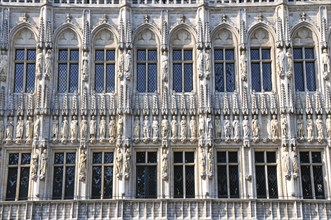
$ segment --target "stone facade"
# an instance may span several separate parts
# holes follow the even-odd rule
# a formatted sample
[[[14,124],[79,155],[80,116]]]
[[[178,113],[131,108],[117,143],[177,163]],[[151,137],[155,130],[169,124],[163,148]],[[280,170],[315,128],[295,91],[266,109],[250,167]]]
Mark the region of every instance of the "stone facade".
[[[331,1],[265,0],[221,0],[217,1],[187,0],[49,0],[0,0],[0,159],[0,219],[193,219],[263,219],[267,218],[316,219],[331,218],[331,171],[330,156],[331,134],[330,60],[331,46]],[[156,73],[156,78],[151,77],[152,72]]]

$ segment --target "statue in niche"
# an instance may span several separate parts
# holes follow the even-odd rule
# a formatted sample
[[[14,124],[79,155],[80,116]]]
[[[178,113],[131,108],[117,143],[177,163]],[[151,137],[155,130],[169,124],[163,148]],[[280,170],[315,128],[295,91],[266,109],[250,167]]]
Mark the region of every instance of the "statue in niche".
[[[224,124],[224,130],[225,140],[227,143],[230,139],[231,133],[231,122],[230,124],[229,116],[226,115],[225,117]]]
[[[204,135],[205,129],[205,123],[204,119],[202,115],[200,115],[199,118],[199,136],[201,139]]]
[[[50,49],[48,49],[46,54],[45,57],[45,76],[48,80],[52,74],[52,50]]]
[[[13,135],[13,127],[14,129],[13,121],[12,117],[9,117],[8,120],[6,130],[6,139],[7,143],[10,143],[12,139]]]
[[[162,155],[162,178],[163,180],[167,180],[168,178],[168,152],[167,148],[163,148],[162,151],[163,152]]]
[[[109,127],[108,125],[109,129],[109,132],[108,130],[109,136],[109,142],[112,143],[113,143],[116,137],[116,123],[114,117],[115,116],[110,116]]]
[[[200,161],[199,159],[200,165],[200,175],[201,177],[205,177],[206,173],[206,158],[205,151],[203,147],[200,147]]]
[[[85,150],[82,149],[81,151],[79,165],[79,178],[81,181],[85,181],[86,173],[86,164],[87,158]]]
[[[278,130],[279,130],[278,126],[278,122],[277,117],[276,115],[272,115],[271,126],[271,135],[272,141],[274,141],[275,142],[278,138]]]
[[[174,115],[172,120],[171,123],[172,139],[175,141],[177,138],[178,129],[177,124],[176,116]]]
[[[150,123],[148,117],[149,116],[145,116],[145,118],[143,124],[143,138],[144,140],[148,140],[150,137]]]
[[[162,77],[163,81],[167,82],[168,78],[168,56],[166,51],[163,51],[162,54],[162,64],[161,62]]]
[[[167,118],[166,114],[165,116],[164,114],[161,124],[161,128],[162,126],[161,130],[161,134],[163,138],[167,138],[168,137],[169,129],[169,124]]]
[[[281,123],[282,133],[282,137],[285,138],[287,137],[287,130],[288,130],[287,128],[288,124],[286,123],[288,123],[286,115],[282,115],[281,118]]]
[[[234,115],[234,119],[232,124],[233,128],[233,138],[235,142],[238,142],[240,138],[240,126],[237,114],[235,117]]]
[[[256,142],[259,140],[259,124],[257,119],[257,115],[253,115],[252,124],[252,131],[253,141]]]
[[[210,75],[210,54],[209,50],[206,50],[205,57],[205,66],[206,78],[209,79]]]
[[[135,116],[134,125],[134,133],[133,131],[134,135],[134,139],[136,140],[139,140],[140,134],[140,121],[139,116]]]
[[[302,140],[300,141],[304,140],[305,133],[304,130],[303,117],[304,116],[300,115],[297,120],[297,138],[299,138],[299,140]]]
[[[31,164],[31,178],[35,180],[37,176],[38,168],[38,154],[36,153],[34,153],[32,157]]]
[[[197,134],[196,135],[197,128],[197,124],[196,120],[194,116],[191,116],[190,125],[190,133],[191,135],[190,140],[191,142],[195,142]]]
[[[127,147],[125,153],[125,157],[124,170],[125,178],[128,179],[129,177],[131,167],[130,164],[131,154],[130,149],[131,148]]]
[[[92,117],[91,117],[89,130],[90,134],[90,142],[93,143],[94,143],[94,142],[96,138],[96,122],[94,114]]]
[[[128,50],[125,57],[125,64],[124,62],[125,74],[126,80],[130,80],[131,78],[131,62],[132,58],[131,54],[131,50]]]
[[[45,149],[43,149],[41,156],[41,163],[40,176],[40,180],[43,180],[45,178],[47,167],[47,150]]]
[[[100,142],[103,143],[106,137],[106,123],[105,116],[101,116],[99,130],[99,134]]]
[[[16,143],[19,144],[20,144],[23,137],[23,128],[24,130],[22,116],[19,116],[16,126]]]
[[[81,122],[80,135],[81,140],[85,140],[86,139],[88,127],[86,118],[83,114]]]
[[[286,179],[289,179],[290,177],[290,166],[289,157],[287,152],[283,152],[282,157],[283,170],[285,174]]]
[[[65,115],[62,123],[61,132],[61,143],[66,144],[68,137],[69,123],[66,116]]]
[[[215,125],[216,139],[221,139],[221,135],[222,129],[220,116],[218,115],[216,115],[215,121]]]
[[[327,134],[328,138],[331,138],[331,115],[329,114],[327,115],[326,124]]]
[[[323,143],[324,136],[323,131],[324,127],[322,117],[321,115],[318,115],[316,121],[317,135],[317,139],[319,143]]]
[[[209,114],[206,120],[207,128],[207,137],[209,138],[213,137],[213,127],[212,120],[210,115]]]
[[[37,116],[36,120],[34,124],[34,138],[38,138],[40,133],[40,122],[41,124],[40,116]]]
[[[241,79],[244,81],[248,80],[247,79],[247,64],[246,51],[244,50],[241,51],[240,60],[240,69]]]
[[[119,56],[118,67],[119,74],[118,74],[120,79],[124,78],[123,77],[124,67],[124,56],[125,56],[123,52],[121,52]]]
[[[298,160],[297,154],[294,154],[292,161],[293,173],[293,177],[296,179],[298,175],[299,171]]]
[[[330,64],[329,62],[330,58],[326,48],[324,48],[322,54],[322,67],[323,75],[324,79],[328,79],[330,71]]]
[[[6,77],[8,68],[8,56],[6,51],[2,50],[0,56],[0,76],[3,77],[3,76]]]
[[[33,129],[34,125],[33,124],[32,118],[30,115],[27,120],[25,125],[26,129],[25,128],[26,132],[26,135],[27,143],[30,143],[33,137]]]
[[[82,59],[82,70],[81,68],[82,75],[82,79],[83,81],[87,81],[88,77],[88,69],[89,69],[88,65],[89,67],[88,62],[88,53],[85,51],[84,51]]]
[[[119,116],[119,118],[117,124],[117,137],[120,138],[123,136],[123,120],[122,116]]]
[[[39,49],[37,50],[36,61],[36,77],[40,80],[42,77],[42,68],[43,64],[42,63],[43,57],[43,53],[41,49]]]
[[[157,141],[158,137],[159,130],[159,126],[158,121],[156,116],[153,117],[152,126],[152,137],[154,142]]]
[[[54,116],[52,122],[52,137],[53,143],[57,143],[58,135],[59,131],[58,130],[58,121],[57,116]]]
[[[208,177],[211,178],[212,178],[213,174],[213,166],[214,156],[212,147],[210,147],[207,154],[208,162]]]
[[[119,178],[120,179],[122,175],[122,168],[123,158],[122,151],[120,147],[117,147],[116,156],[116,173],[115,171],[117,178]]]
[[[181,123],[181,127],[180,131],[181,135],[181,141],[183,144],[186,140],[187,134],[187,124],[186,117],[184,116],[182,116]]]
[[[3,128],[4,124],[3,119],[0,115],[0,143],[1,145],[3,139],[3,135],[4,129]]]
[[[277,72],[280,77],[280,78],[284,78],[284,66],[285,54],[283,50],[279,50],[277,56]]]
[[[75,117],[74,115],[71,121],[70,129],[71,135],[71,143],[75,143],[77,141],[78,131],[78,123],[76,115]]]
[[[245,115],[242,123],[243,129],[243,138],[245,139],[249,139],[250,133],[249,121],[247,116]]]
[[[197,69],[199,78],[202,79],[203,75],[203,52],[200,50],[198,50],[197,63]]]
[[[313,142],[314,134],[313,135],[314,131],[313,132],[314,128],[313,121],[311,115],[306,116],[308,117],[307,120],[307,140],[310,144],[311,143]]]
[[[292,54],[288,51],[286,52],[287,64],[287,72],[286,70],[287,78],[290,79],[291,79],[293,74],[293,59]]]

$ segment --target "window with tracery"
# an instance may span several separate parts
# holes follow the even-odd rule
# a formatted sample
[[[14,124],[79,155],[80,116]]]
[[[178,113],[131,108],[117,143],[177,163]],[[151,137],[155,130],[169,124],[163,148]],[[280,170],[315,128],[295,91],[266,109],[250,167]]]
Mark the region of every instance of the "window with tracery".
[[[221,198],[239,198],[239,171],[238,152],[234,151],[220,151],[222,152],[217,152],[217,158],[218,190],[218,197]]]
[[[15,63],[14,92],[17,93],[21,93],[25,92],[29,93],[34,91],[35,85],[36,60],[36,50],[34,49],[22,48],[24,49],[16,49],[15,52],[15,59],[14,63]]]
[[[155,49],[138,49],[137,52],[137,91],[140,92],[153,92],[157,91],[157,61],[158,63],[157,54],[157,50]]]
[[[174,171],[173,175],[174,181],[173,187],[174,185],[174,198],[194,198],[195,196],[195,158],[194,152],[174,152]]]
[[[91,195],[92,199],[108,199],[112,198],[113,184],[113,173],[114,153],[112,152],[95,152],[93,153],[92,164],[92,186]]]
[[[62,152],[60,153],[55,153],[54,156],[54,164],[53,185],[52,198],[55,199],[61,200],[62,199],[74,199],[75,177],[76,152]]]
[[[214,57],[215,85],[216,91],[221,92],[233,92],[235,89],[235,66],[234,62],[235,60],[234,53],[234,49],[229,49],[223,48],[221,49],[215,49],[214,52]]]
[[[269,48],[265,48],[260,47],[260,48],[250,48],[251,68],[251,69],[252,90],[254,90],[257,92],[268,92],[272,90],[272,71],[271,62],[272,64],[271,55],[271,49]]]
[[[176,92],[192,92],[193,88],[193,53],[192,49],[174,49],[173,52],[173,60],[172,58],[173,64],[173,90]]]
[[[157,196],[157,152],[137,152],[136,155],[136,198],[156,198]]]
[[[306,47],[303,47],[299,48],[294,48],[293,51],[294,70],[295,78],[295,86],[296,90],[301,91],[316,91],[316,86],[315,65],[315,61],[314,48]]]
[[[103,49],[98,49],[96,50],[95,51],[95,91],[98,93],[107,93],[114,92],[115,90],[115,50]]]
[[[300,161],[301,175],[302,191],[302,195],[304,199],[325,199],[324,186],[323,165],[322,160],[322,156],[321,152],[318,152],[306,151],[304,152],[300,152]]]
[[[257,198],[278,198],[278,194],[277,173],[277,169],[276,152],[275,152],[257,151],[259,152],[255,152],[255,170],[256,186],[256,190]]]
[[[8,159],[8,171],[7,178],[6,199],[7,201],[22,200],[27,200],[28,198],[29,183],[30,175],[30,168],[31,154],[29,153],[10,153]]]
[[[77,49],[73,49],[67,48],[69,49],[59,49],[58,54],[58,92],[61,93],[71,93],[78,92],[79,67],[79,50]]]

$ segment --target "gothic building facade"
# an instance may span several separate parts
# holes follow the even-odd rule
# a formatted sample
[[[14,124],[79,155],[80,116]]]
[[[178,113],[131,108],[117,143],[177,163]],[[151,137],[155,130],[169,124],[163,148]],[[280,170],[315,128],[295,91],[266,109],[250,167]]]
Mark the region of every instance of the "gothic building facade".
[[[236,219],[331,219],[331,165],[330,161],[331,133],[330,57],[331,49],[331,0],[100,0],[0,0],[0,176],[0,219]]]

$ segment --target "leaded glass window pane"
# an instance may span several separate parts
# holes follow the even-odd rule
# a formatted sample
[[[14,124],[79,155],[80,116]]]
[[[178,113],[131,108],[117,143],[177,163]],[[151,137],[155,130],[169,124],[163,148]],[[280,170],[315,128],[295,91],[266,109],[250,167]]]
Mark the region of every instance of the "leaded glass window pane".
[[[173,67],[173,76],[174,82],[173,80],[174,85],[173,83],[173,87],[175,91],[176,92],[182,92],[182,74],[181,76],[182,68],[182,64],[174,64]]]
[[[215,63],[215,85],[216,91],[220,92],[224,92],[224,79],[223,64],[221,64]]]
[[[234,64],[227,64],[226,67],[226,86],[227,92],[234,92],[235,88],[235,69]]]
[[[174,166],[174,198],[183,198],[184,194],[183,187],[183,167],[181,166]]]
[[[16,49],[15,52],[15,69],[14,88],[14,92],[17,93],[27,92],[29,93],[34,91],[35,85],[35,72],[36,54],[36,50],[34,49]]]
[[[17,49],[15,55],[15,60],[19,61],[23,61],[25,56],[25,50],[23,49]]]
[[[114,92],[115,90],[115,64],[108,64],[106,67],[106,75],[107,73],[106,80],[106,91],[107,93]]]
[[[93,154],[92,177],[92,183],[91,198],[94,199],[107,199],[112,198],[113,180],[113,152],[94,152]]]
[[[95,51],[95,90],[97,93],[101,93],[108,92],[106,93],[114,92],[115,88],[115,50],[103,49],[104,50],[99,49]]]
[[[260,68],[260,64],[258,63],[252,63],[251,67],[252,81],[252,89],[257,92],[261,92],[261,83]]]
[[[157,64],[149,64],[148,67],[149,68],[148,71],[148,92],[155,92],[157,89]]]
[[[97,93],[99,93],[103,92],[104,88],[104,65],[100,64],[96,64],[95,69],[95,89]]]
[[[261,48],[251,48],[250,52],[251,56],[251,73],[252,85],[252,89],[257,92],[267,92],[272,90],[272,73],[271,62],[270,49],[268,48],[263,49]]]
[[[21,64],[15,64],[15,75],[14,90],[16,93],[20,93],[23,92],[24,75],[24,65],[23,63]]]
[[[193,89],[193,65],[191,64],[184,64],[184,92],[191,92]]]
[[[186,188],[186,198],[194,198],[195,196],[195,192],[194,171],[194,166],[186,166],[185,168]]]
[[[60,49],[58,53],[58,91],[61,93],[69,92],[71,93],[78,92],[78,88],[79,68],[79,50],[73,49]]]
[[[296,90],[301,91],[305,91],[304,78],[304,74],[303,67],[302,63],[298,62],[296,62],[294,63],[295,79],[295,86]]]
[[[144,64],[137,64],[137,88],[138,92],[145,92],[146,90],[146,65]]]
[[[27,52],[27,58],[29,61],[33,61],[36,60],[36,50],[34,49],[28,49]]]
[[[74,189],[75,171],[75,167],[69,166],[71,167],[66,167],[66,171],[65,186],[65,194],[64,199],[73,199],[74,193]]]
[[[307,87],[308,91],[316,91],[315,73],[315,66],[313,62],[307,62],[306,65],[306,73]]]
[[[17,182],[18,174],[18,170],[15,166],[15,168],[8,168],[8,176],[7,183],[6,196],[6,200],[9,201],[14,201],[16,196]]]
[[[21,170],[20,185],[19,196],[19,200],[27,200],[28,198],[29,179],[30,169],[29,167],[28,167],[22,167]]]
[[[235,76],[234,55],[234,50],[232,49],[226,49],[222,48],[224,49],[216,49],[214,50],[215,62],[214,66],[215,72],[215,85],[216,91],[221,92],[233,92],[235,89]]]
[[[191,50],[173,50],[173,90],[176,92],[191,92],[193,89],[193,51]]]
[[[136,197],[139,198],[156,198],[157,196],[157,152],[137,152],[136,155]]]
[[[30,92],[29,93],[34,91],[35,85],[35,64],[27,64],[26,82],[26,92]]]
[[[71,64],[70,67],[70,77],[69,81],[70,79],[69,91],[70,93],[77,92],[78,90],[78,81],[79,71],[78,64]]]
[[[272,90],[272,86],[271,81],[272,83],[271,69],[271,65],[270,63],[266,63],[262,65],[263,69],[263,90],[266,91],[270,91]]]
[[[146,49],[142,50],[141,49],[137,50],[137,91],[140,92],[155,92],[157,89],[157,50],[153,49]]]

